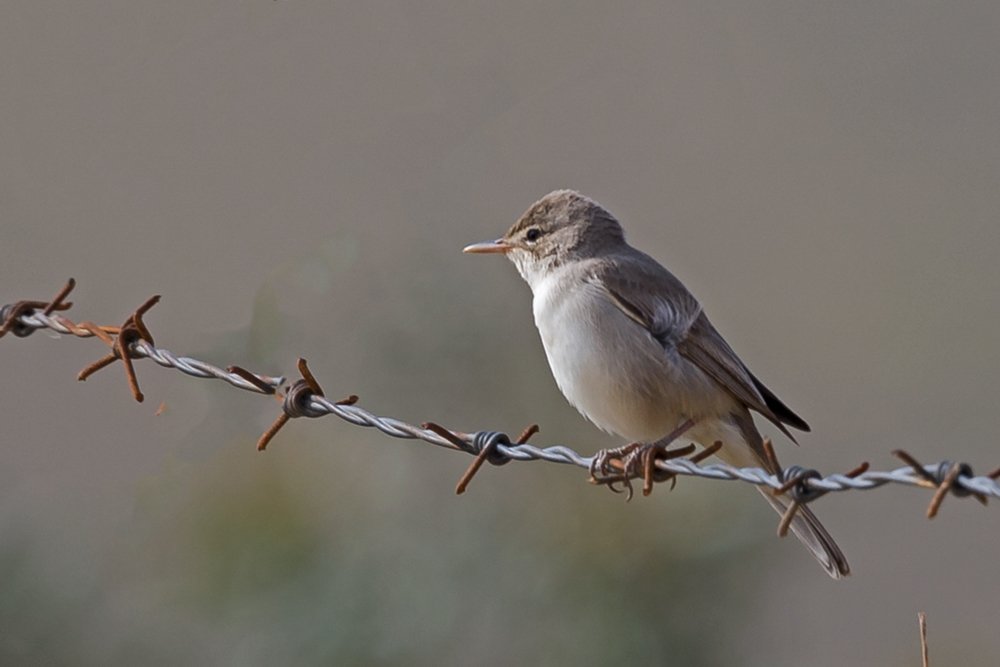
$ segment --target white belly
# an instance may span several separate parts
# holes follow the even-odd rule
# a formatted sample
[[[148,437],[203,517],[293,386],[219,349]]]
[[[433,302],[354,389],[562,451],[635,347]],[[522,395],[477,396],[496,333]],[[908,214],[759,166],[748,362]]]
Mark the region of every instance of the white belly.
[[[705,374],[671,348],[666,349],[643,328],[624,314],[595,287],[580,280],[570,281],[556,274],[538,284],[533,301],[534,316],[552,372],[560,389],[572,405],[600,428],[636,442],[652,442],[665,436],[688,418],[699,420],[703,428],[736,407],[734,399]],[[696,432],[703,429],[696,428],[690,435],[695,439]]]

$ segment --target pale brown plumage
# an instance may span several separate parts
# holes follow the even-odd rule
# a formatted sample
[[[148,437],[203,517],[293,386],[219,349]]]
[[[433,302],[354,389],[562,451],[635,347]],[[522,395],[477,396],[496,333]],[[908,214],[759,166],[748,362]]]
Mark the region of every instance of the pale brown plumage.
[[[722,440],[721,458],[738,465],[757,465],[775,473],[749,411],[758,412],[791,438],[788,427],[808,432],[809,426],[749,371],[707,318],[698,302],[676,277],[650,257],[628,245],[618,220],[595,202],[574,191],[554,191],[532,206],[500,240],[467,248],[469,252],[501,252],[511,259],[532,289],[535,318],[554,378],[568,400],[599,427],[635,441],[653,442],[676,428],[684,419],[696,419],[690,438],[706,446]],[[839,578],[851,572],[842,552],[813,514],[803,506],[790,527],[832,577]],[[782,513],[790,500],[763,493],[775,509]]]

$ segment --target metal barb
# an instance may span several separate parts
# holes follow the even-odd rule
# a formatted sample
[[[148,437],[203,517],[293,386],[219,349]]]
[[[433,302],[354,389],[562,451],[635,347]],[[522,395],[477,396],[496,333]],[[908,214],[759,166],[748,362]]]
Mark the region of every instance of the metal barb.
[[[275,394],[277,390],[273,385],[269,384],[263,379],[249,371],[236,365],[227,367],[227,371],[242,378],[257,387],[261,393],[268,395]]]
[[[303,379],[307,384],[312,394],[319,396],[324,396],[324,392],[308,367],[306,360],[303,358],[298,358],[297,367]]]
[[[267,446],[270,442],[277,434],[280,429],[291,419],[286,413],[281,413],[268,429],[261,437],[258,441],[257,446],[257,451],[265,451]]]
[[[477,455],[473,462],[462,476],[456,488],[456,494],[460,495],[465,492],[472,479],[480,469],[487,459],[491,457],[499,443],[499,439],[495,438],[489,440]],[[537,424],[532,424],[524,430],[515,443],[515,444],[520,445],[526,444],[531,436],[539,432],[540,428]],[[423,425],[427,428],[432,425],[437,428],[441,428],[434,424],[428,424]],[[447,432],[447,429],[440,430]]]
[[[676,477],[671,473],[661,473],[655,468],[656,462],[685,457],[694,453],[697,448],[693,443],[672,451],[664,444],[657,443],[638,454],[642,465],[644,483],[643,488],[643,495],[647,497],[651,494],[654,482],[664,481]],[[672,484],[671,489],[676,486]]]
[[[64,286],[47,306],[43,310],[43,314],[47,316],[56,310],[68,310],[72,305],[72,303],[63,303],[65,299],[75,287],[76,283],[75,279],[71,277]]]
[[[115,361],[120,359],[124,365],[129,386],[135,400],[140,403],[144,401],[144,396],[139,387],[132,360],[139,357],[135,350],[135,344],[143,340],[150,345],[154,344],[152,336],[142,320],[142,316],[159,301],[160,295],[155,295],[147,300],[128,317],[119,329],[115,338],[96,325],[86,322],[81,325],[103,340],[111,349],[111,353],[86,367],[78,374],[78,381],[84,381],[92,374],[108,366]]]
[[[799,509],[804,504],[793,498],[786,510],[779,523],[777,534],[780,538],[786,537],[790,526],[795,516]]]
[[[813,478],[817,478],[821,477],[818,471],[811,469],[788,469],[796,473],[776,489],[772,489],[772,495],[777,496],[781,495],[802,484],[806,479]],[[787,477],[787,471],[783,471],[780,477]]]
[[[970,478],[974,477],[971,466],[966,463],[953,463],[949,461],[943,461],[935,466],[931,466],[934,472],[928,471],[928,466],[923,465],[911,455],[902,450],[894,450],[892,454],[908,463],[914,471],[921,479],[920,485],[929,488],[934,488],[935,492],[927,511],[927,516],[930,520],[935,517],[942,503],[949,492],[958,497],[972,496],[984,506],[988,504],[988,497],[975,489],[956,484],[960,478]],[[991,473],[987,478],[995,480],[1000,474],[995,476]],[[993,472],[1000,473],[1000,468]]]
[[[763,449],[764,447],[766,457],[776,477],[780,479],[783,473],[782,467],[778,460],[770,438],[763,438]]]
[[[955,483],[961,470],[961,464],[956,463],[951,466],[949,471],[937,489],[927,510],[927,515],[928,519],[932,519],[936,517],[938,511],[949,491],[952,491]]]
[[[937,488],[940,482],[931,474],[925,470],[924,466],[911,455],[904,450],[898,449],[891,452],[896,457],[901,459],[911,467],[915,475],[918,476],[926,483],[922,485],[930,488]]]
[[[305,359],[299,358],[297,365],[302,377],[291,384],[285,394],[282,404],[283,411],[257,442],[257,451],[263,451],[280,430],[293,418],[304,417],[314,418],[324,416],[329,413],[314,408],[310,401],[315,397],[324,398],[324,392],[310,371]],[[348,406],[352,405],[358,401],[357,395],[352,395],[337,402],[333,405]],[[237,369],[236,374],[245,373],[252,375],[242,369]],[[259,376],[253,376],[259,381]]]
[[[47,328],[57,333],[71,335],[81,338],[98,337],[112,350],[115,345],[114,337],[120,334],[122,327],[98,325],[87,321],[77,324],[56,312],[68,309],[72,304],[63,301],[76,284],[72,277],[51,302],[22,301],[0,308],[0,322],[17,336],[22,337],[29,335],[38,329]],[[173,368],[193,377],[221,379],[238,388],[256,393],[273,394],[275,389],[284,383],[284,377],[255,376],[259,381],[252,381],[243,375],[219,368],[205,362],[187,357],[177,357],[167,350],[154,347],[151,343],[152,338],[142,319],[142,315],[155,303],[155,298],[148,301],[138,311],[139,318],[136,325],[147,339],[140,338],[131,345],[134,358],[145,357],[164,367]],[[88,366],[80,375],[83,379],[119,358],[115,357]]]
[[[440,436],[452,444],[455,449],[462,451],[470,451],[470,444],[457,434],[444,427],[432,422],[423,422],[422,427]]]
[[[926,467],[901,449],[892,453],[909,466],[888,471],[871,471],[865,462],[849,472],[822,477],[816,472],[794,467],[785,472],[779,464],[770,440],[764,441],[767,468],[737,468],[724,463],[702,464],[703,460],[719,450],[721,442],[689,456],[693,448],[667,449],[667,445],[690,427],[690,423],[653,446],[638,443],[586,457],[565,446],[536,447],[526,442],[538,429],[530,426],[517,441],[511,442],[505,433],[484,431],[473,434],[455,432],[429,422],[422,428],[388,417],[379,417],[355,405],[356,396],[334,402],[327,399],[303,359],[298,366],[302,377],[289,386],[284,396],[282,413],[260,439],[257,447],[262,451],[290,418],[333,415],[356,426],[372,427],[394,438],[419,439],[436,446],[460,450],[477,456],[456,490],[462,492],[485,460],[499,465],[511,460],[548,462],[573,465],[589,470],[591,482],[632,496],[631,480],[642,476],[646,493],[654,482],[670,481],[672,489],[679,476],[694,476],[717,480],[735,480],[789,494],[792,502],[778,530],[785,533],[798,507],[832,491],[869,490],[892,484],[927,487],[935,491],[927,516],[935,516],[948,492],[957,497],[971,496],[985,504],[988,498],[1000,498],[1000,467],[984,476],[975,476],[969,464],[946,462]],[[41,327],[82,338],[98,337],[112,352],[80,372],[81,380],[119,359],[123,360],[135,398],[142,401],[131,360],[145,357],[164,367],[173,368],[193,377],[222,379],[237,388],[265,395],[276,395],[285,378],[253,374],[239,367],[219,368],[200,360],[176,356],[153,345],[153,339],[142,318],[160,297],[150,298],[119,327],[102,326],[86,321],[76,324],[59,313],[72,305],[64,300],[76,284],[71,278],[51,302],[19,301],[0,309],[0,337],[10,331],[23,338]]]
[[[0,325],[0,339],[9,332],[13,332],[16,337],[25,337],[34,332],[35,328],[26,325],[23,321],[23,317],[32,315],[36,310],[41,309],[44,316],[49,316],[55,311],[63,311],[69,309],[73,304],[63,302],[75,286],[75,280],[71,277],[64,286],[50,302],[44,302],[23,300],[7,306],[0,311],[0,317],[3,321]]]
[[[808,486],[808,480],[819,480],[823,478],[816,469],[805,469],[795,466],[780,472],[777,476],[779,480],[788,478],[785,482],[770,492],[775,496],[789,494],[791,502],[780,520],[777,532],[778,536],[782,538],[786,537],[791,524],[795,516],[801,507],[816,500],[830,491]],[[842,476],[848,479],[853,479],[867,471],[869,466],[868,462],[863,462]],[[770,450],[771,462],[776,462],[772,446]]]

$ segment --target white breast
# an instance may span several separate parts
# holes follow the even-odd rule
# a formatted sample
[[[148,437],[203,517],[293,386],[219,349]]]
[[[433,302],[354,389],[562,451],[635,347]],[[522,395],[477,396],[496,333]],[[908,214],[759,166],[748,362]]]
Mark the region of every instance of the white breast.
[[[734,407],[734,400],[710,378],[671,348],[665,349],[648,331],[624,314],[594,286],[583,279],[586,274],[574,269],[559,268],[532,284],[534,317],[556,384],[570,403],[599,428],[637,442],[652,442],[666,435],[687,418],[703,420],[725,415]]]
[[[731,408],[731,399],[716,387],[712,380],[672,349],[666,349],[643,328],[623,313],[577,271],[560,268],[533,284],[533,311],[550,367],[560,389],[572,405],[600,428],[633,441],[652,442],[664,436],[689,417],[702,418],[723,414]]]

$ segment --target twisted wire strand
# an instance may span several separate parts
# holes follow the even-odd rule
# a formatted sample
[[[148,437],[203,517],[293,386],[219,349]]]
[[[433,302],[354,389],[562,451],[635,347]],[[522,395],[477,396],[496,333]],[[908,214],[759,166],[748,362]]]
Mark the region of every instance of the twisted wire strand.
[[[213,378],[222,380],[240,389],[266,395],[266,391],[250,382],[243,377],[203,361],[187,357],[178,357],[168,350],[155,347],[146,341],[140,339],[131,345],[136,356],[148,358],[161,366],[175,369],[190,376],[204,379]],[[46,315],[38,311],[18,317],[19,321],[25,326],[34,330],[48,328],[58,333],[72,335],[83,338],[92,337],[96,335],[93,331],[81,327],[59,314]],[[286,381],[283,376],[272,377],[257,375],[262,382],[274,388],[280,387]]]
[[[284,412],[287,417],[318,417],[333,415],[356,426],[371,427],[391,437],[405,439],[418,439],[433,445],[479,456],[486,446],[492,447],[502,463],[508,460],[539,461],[572,465],[591,470],[596,458],[584,456],[565,446],[538,447],[528,444],[512,444],[506,434],[493,431],[481,431],[474,433],[449,432],[452,438],[445,437],[434,430],[417,426],[389,417],[380,417],[356,405],[333,402],[316,392],[309,392],[298,407],[285,402]],[[953,467],[951,462],[945,462],[921,466],[924,475],[909,465],[888,471],[868,471],[852,476],[837,473],[824,477],[805,477],[798,483],[808,491],[818,495],[830,492],[875,489],[890,483],[927,488],[936,486],[927,480]],[[237,388],[260,394],[269,394],[286,382],[284,377],[256,376],[263,386],[256,385],[241,375],[189,357],[179,357],[140,338],[129,345],[135,356],[148,358],[161,366],[175,369],[192,377],[220,379]],[[655,461],[655,467],[663,473],[719,480],[741,481],[780,490],[788,481],[757,467],[737,468],[724,463],[700,464],[683,457]],[[97,336],[93,330],[77,325],[57,313],[47,314],[33,309],[16,316],[22,337],[42,328],[83,338]],[[993,476],[973,476],[970,469],[963,464],[962,473],[955,476],[953,490],[956,494],[1000,498],[1000,486]],[[0,321],[4,320],[11,306],[0,309]],[[108,328],[113,334],[118,329]]]
[[[462,448],[432,431],[391,418],[379,417],[356,405],[337,405],[324,397],[312,396],[307,404],[312,416],[332,415],[358,426],[373,427],[389,436],[407,439],[419,439],[434,445],[478,455],[474,440],[492,432],[479,432],[475,434],[456,433],[459,439],[467,443],[468,447]],[[786,481],[760,468],[737,468],[724,463],[700,464],[681,458],[656,461],[656,467],[666,473],[718,480],[741,481],[778,490]],[[871,490],[890,483],[927,488],[928,482],[907,465],[890,471],[869,471],[852,478],[839,473],[820,478],[808,478],[801,482],[811,490],[821,492],[838,492],[856,490]],[[512,460],[523,461],[542,461],[573,465],[590,470],[595,458],[583,456],[570,448],[560,445],[541,448],[529,444],[511,445],[496,445],[497,452]],[[984,476],[957,476],[956,485],[969,492],[1000,499],[1000,486],[995,479]],[[942,468],[951,467],[945,463],[923,465],[925,472],[932,475]]]
[[[155,347],[143,340],[139,340],[132,346],[137,355],[148,358],[163,367],[174,368],[192,377],[220,379],[240,389],[262,394],[268,393],[237,374],[224,370],[206,362],[188,357],[179,357],[167,350]],[[264,383],[276,389],[282,385],[285,380],[284,375],[276,377],[257,375]]]
[[[33,331],[47,328],[61,334],[73,335],[82,338],[94,337],[96,335],[93,331],[80,327],[61,315],[57,314],[46,315],[36,311],[31,313],[21,315],[18,319],[21,324]]]

